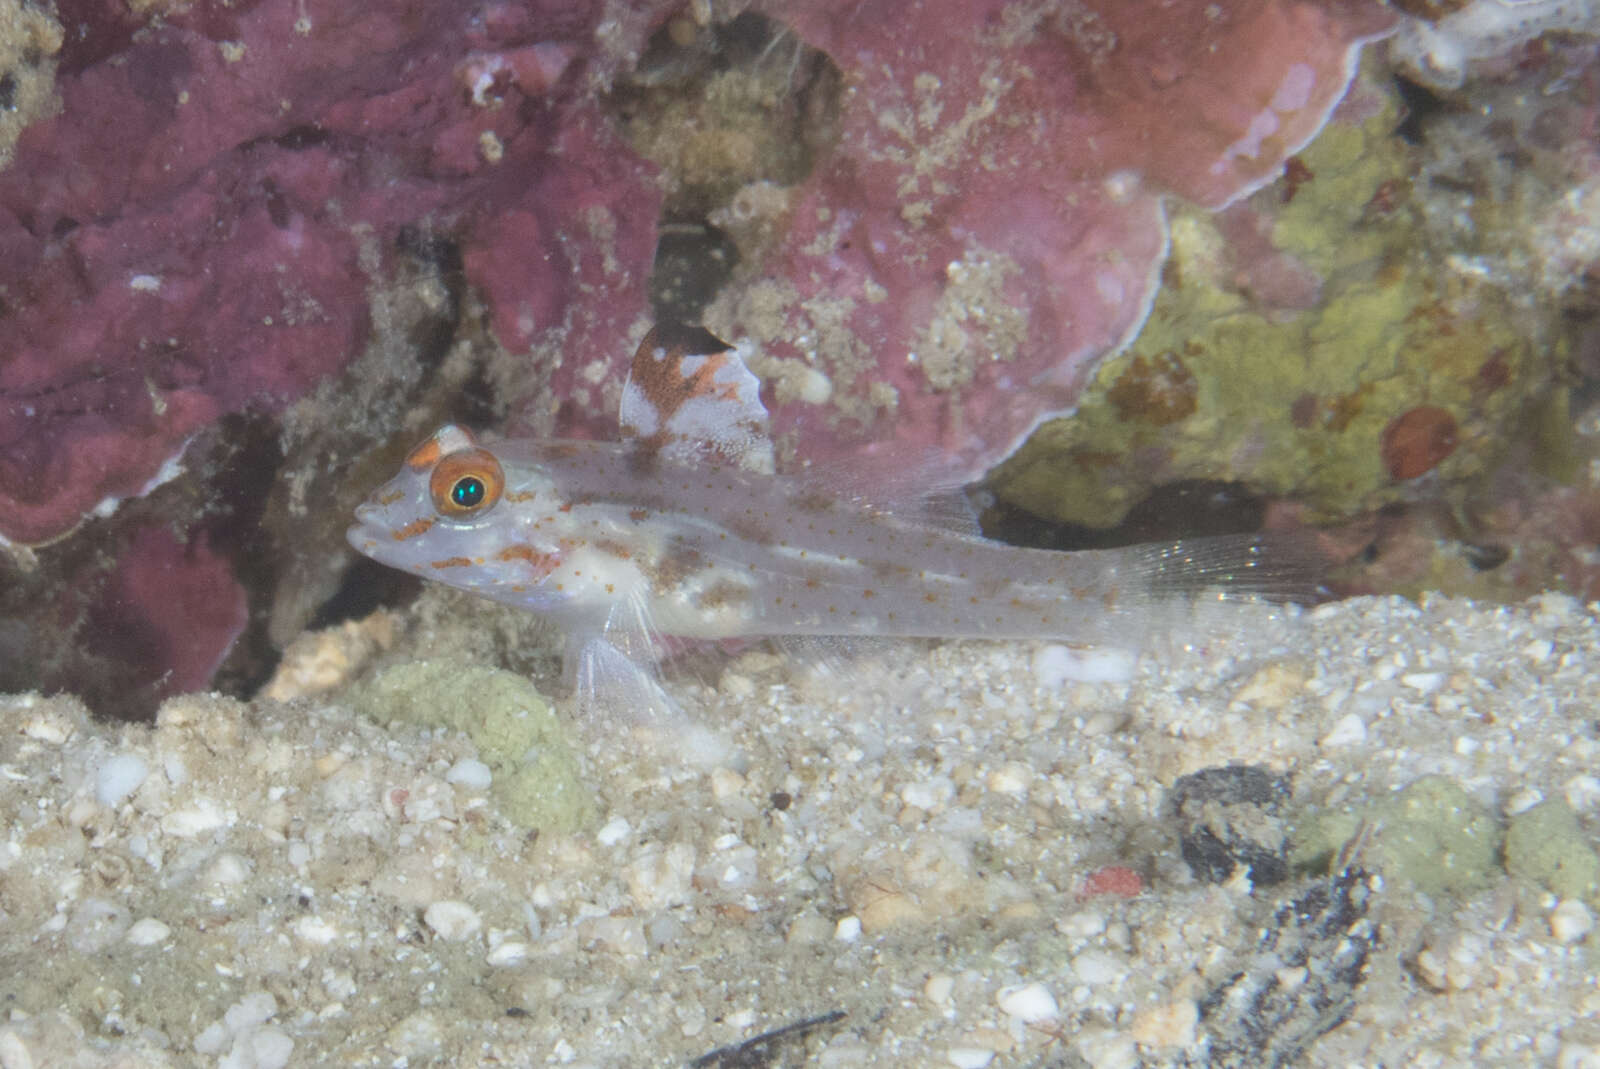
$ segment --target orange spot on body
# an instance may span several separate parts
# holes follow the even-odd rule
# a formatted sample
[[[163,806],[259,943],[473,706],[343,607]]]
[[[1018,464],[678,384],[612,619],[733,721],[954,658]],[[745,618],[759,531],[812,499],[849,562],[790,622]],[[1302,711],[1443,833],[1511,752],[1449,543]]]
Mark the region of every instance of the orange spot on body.
[[[535,575],[541,578],[551,573],[560,563],[560,554],[544,553],[527,544],[517,543],[505,547],[497,555],[497,559],[504,562],[519,560],[527,562]]]
[[[456,567],[465,567],[472,566],[474,562],[470,558],[464,557],[453,557],[431,562],[431,566],[435,569],[442,569]]]

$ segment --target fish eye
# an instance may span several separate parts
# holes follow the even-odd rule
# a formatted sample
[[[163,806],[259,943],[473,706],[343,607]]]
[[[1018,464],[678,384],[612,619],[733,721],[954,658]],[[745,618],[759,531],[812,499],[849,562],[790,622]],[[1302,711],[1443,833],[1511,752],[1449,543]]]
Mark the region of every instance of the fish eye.
[[[484,449],[468,449],[449,454],[438,461],[430,476],[430,493],[436,511],[445,518],[466,519],[485,513],[500,499],[504,486],[503,470],[495,457]]]

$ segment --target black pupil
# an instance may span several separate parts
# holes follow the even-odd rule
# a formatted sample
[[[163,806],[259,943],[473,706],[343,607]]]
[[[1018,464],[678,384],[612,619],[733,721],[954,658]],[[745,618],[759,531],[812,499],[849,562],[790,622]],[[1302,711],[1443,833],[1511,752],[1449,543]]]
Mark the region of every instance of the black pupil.
[[[485,495],[485,488],[483,482],[475,476],[466,476],[456,480],[451,489],[451,499],[456,506],[462,508],[471,508],[481,503]]]

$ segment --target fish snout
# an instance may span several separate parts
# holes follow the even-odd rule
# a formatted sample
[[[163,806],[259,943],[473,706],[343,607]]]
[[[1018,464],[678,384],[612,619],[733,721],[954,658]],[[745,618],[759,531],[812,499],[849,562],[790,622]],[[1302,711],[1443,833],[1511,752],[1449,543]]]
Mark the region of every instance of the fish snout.
[[[356,507],[354,515],[356,522],[347,528],[346,537],[350,545],[363,554],[371,555],[375,548],[393,537],[395,526],[388,516],[388,509],[377,501],[375,495]]]

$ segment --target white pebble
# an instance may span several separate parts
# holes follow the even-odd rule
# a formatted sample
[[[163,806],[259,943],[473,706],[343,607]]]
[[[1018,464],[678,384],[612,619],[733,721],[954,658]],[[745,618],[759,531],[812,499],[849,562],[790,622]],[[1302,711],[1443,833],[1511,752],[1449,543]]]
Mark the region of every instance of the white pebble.
[[[1038,686],[1045,689],[1055,689],[1068,682],[1089,683],[1117,683],[1129,681],[1134,675],[1135,658],[1129,651],[1108,647],[1080,650],[1058,644],[1049,644],[1038,649],[1033,656],[1033,669]]]
[[[834,935],[835,939],[842,942],[853,943],[860,939],[862,932],[862,923],[859,917],[852,915],[847,915],[839,920],[835,926]]]
[[[433,1013],[428,1010],[418,1010],[395,1024],[384,1036],[384,1045],[406,1061],[431,1059],[443,1049],[444,1041],[443,1029]]]
[[[530,952],[529,944],[519,941],[507,941],[500,944],[490,951],[486,959],[487,963],[492,967],[511,967],[519,965],[526,960]]]
[[[1600,1069],[1600,1043],[1585,1043],[1574,1040],[1563,1042],[1557,1052],[1554,1064],[1557,1069]]]
[[[1587,813],[1600,808],[1600,778],[1590,774],[1579,774],[1568,780],[1564,786],[1565,799],[1569,807],[1576,813]]]
[[[1544,795],[1539,789],[1528,787],[1515,792],[1504,802],[1503,811],[1506,816],[1514,816],[1533,808],[1544,800]]]
[[[227,1048],[230,1036],[227,1027],[221,1022],[213,1022],[196,1035],[192,1045],[196,1052],[203,1055],[214,1055],[219,1054]]]
[[[1543,663],[1549,659],[1553,652],[1553,643],[1547,639],[1538,639],[1528,643],[1522,650],[1523,655],[1535,663]]]
[[[1438,690],[1443,684],[1446,678],[1445,674],[1441,672],[1418,672],[1404,674],[1399,678],[1402,685],[1424,694],[1431,693]]]
[[[1358,744],[1364,741],[1368,735],[1365,723],[1358,714],[1349,713],[1337,721],[1332,729],[1317,742],[1319,746],[1325,748],[1334,748]]]
[[[452,942],[464,940],[477,934],[483,921],[477,911],[467,904],[458,900],[442,900],[430,904],[423,913],[423,920],[439,937]]]
[[[194,837],[218,829],[232,822],[232,816],[211,800],[201,799],[191,806],[171,812],[161,820],[161,828],[164,833],[177,837]]]
[[[1594,929],[1595,919],[1593,914],[1583,901],[1576,899],[1563,899],[1551,912],[1548,919],[1552,934],[1557,941],[1564,944],[1572,944],[1582,940]]]
[[[1027,1024],[1052,1019],[1059,1016],[1059,1009],[1053,994],[1042,984],[1037,982],[1003,989],[996,995],[996,1002],[1001,1011]]]
[[[621,876],[636,907],[646,911],[652,911],[687,902],[692,893],[696,856],[695,848],[689,843],[675,842],[663,848],[654,845],[645,849],[632,861],[621,869]]]
[[[235,853],[223,853],[216,858],[207,871],[206,878],[215,885],[236,886],[244,883],[251,875],[251,866],[247,859]]]
[[[74,734],[75,726],[65,718],[47,714],[40,714],[28,720],[23,726],[23,734],[33,740],[58,745],[64,743]]]
[[[936,1005],[945,1005],[951,1001],[955,985],[955,979],[948,974],[936,973],[929,976],[924,985],[923,994],[928,1001]]]
[[[276,1014],[277,1010],[275,998],[270,992],[258,991],[245,996],[228,1008],[224,1014],[223,1022],[228,1031],[236,1034],[264,1023]]]
[[[125,941],[134,946],[150,946],[164,941],[171,935],[171,928],[160,920],[148,917],[135,922],[125,933]]]
[[[946,1060],[957,1069],[983,1069],[991,1063],[995,1056],[995,1051],[986,1048],[968,1047],[950,1047],[946,1053]]]
[[[1087,985],[1099,987],[1120,985],[1127,977],[1130,970],[1127,962],[1123,957],[1111,951],[1100,949],[1088,949],[1073,957],[1071,964],[1073,975]]]
[[[293,1040],[280,1029],[273,1027],[264,1027],[253,1032],[248,1039],[248,1047],[254,1069],[284,1069],[289,1063],[294,1045]]]
[[[476,759],[464,757],[456,761],[445,774],[446,782],[472,790],[486,791],[492,784],[492,772],[487,764]]]
[[[928,812],[941,808],[954,797],[955,787],[952,779],[942,776],[936,776],[919,782],[908,784],[901,789],[901,799],[906,804]]]
[[[297,919],[293,926],[295,937],[301,941],[311,945],[322,946],[329,944],[338,936],[338,929],[333,925],[319,916],[309,915]]]
[[[631,826],[625,818],[618,816],[611,819],[596,832],[596,841],[603,846],[614,846],[626,839],[631,830]]]
[[[1138,1050],[1132,1037],[1126,1033],[1099,1028],[1088,1028],[1079,1032],[1075,1044],[1078,1053],[1092,1069],[1134,1069],[1139,1063]]]
[[[1019,762],[1008,762],[1000,768],[991,772],[986,781],[988,788],[997,793],[1018,797],[1026,794],[1031,783],[1033,774],[1029,767]]]
[[[18,1035],[11,1029],[0,1030],[0,1069],[34,1069],[35,1062],[28,1047]]]
[[[711,770],[710,780],[713,796],[720,804],[741,796],[747,784],[746,778],[734,770],[719,766]]]
[[[97,771],[95,785],[96,799],[101,805],[111,808],[118,806],[143,784],[149,773],[149,767],[143,759],[134,753],[122,753],[110,757],[101,764]]]

